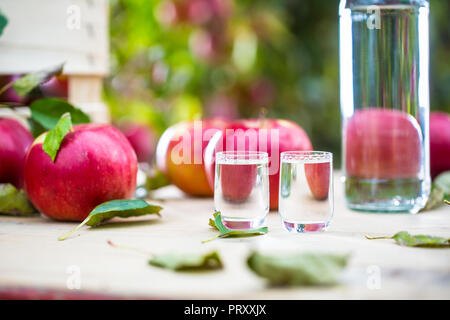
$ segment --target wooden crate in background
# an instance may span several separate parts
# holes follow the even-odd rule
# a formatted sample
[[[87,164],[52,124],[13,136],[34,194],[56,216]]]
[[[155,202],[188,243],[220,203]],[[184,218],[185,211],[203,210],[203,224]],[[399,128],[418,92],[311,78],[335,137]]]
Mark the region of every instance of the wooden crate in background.
[[[102,80],[108,74],[109,62],[108,0],[1,0],[0,9],[8,19],[8,24],[0,38],[0,74],[20,74],[44,69],[65,61],[64,73],[69,77],[69,101],[89,114],[94,122],[110,122],[109,113],[107,107],[102,101]]]

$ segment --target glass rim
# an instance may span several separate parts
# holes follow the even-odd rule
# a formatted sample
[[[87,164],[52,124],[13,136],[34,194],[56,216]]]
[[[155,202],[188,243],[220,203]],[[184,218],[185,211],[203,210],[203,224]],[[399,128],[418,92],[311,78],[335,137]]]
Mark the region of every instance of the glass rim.
[[[326,151],[288,151],[280,153],[280,162],[296,162],[311,163],[328,162],[332,162],[333,158],[333,153]]]
[[[216,160],[223,161],[243,160],[250,161],[259,161],[263,163],[268,162],[269,157],[267,152],[257,151],[221,151],[216,153]]]

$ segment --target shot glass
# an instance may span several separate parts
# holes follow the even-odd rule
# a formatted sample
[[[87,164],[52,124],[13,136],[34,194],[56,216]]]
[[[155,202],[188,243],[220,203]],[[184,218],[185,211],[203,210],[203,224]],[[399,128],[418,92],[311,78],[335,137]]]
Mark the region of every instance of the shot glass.
[[[334,207],[333,198],[333,176],[332,153],[319,151],[292,151],[281,153],[280,164],[281,162],[279,193],[279,211],[281,218],[283,228],[288,231],[298,233],[326,230],[332,220]]]
[[[268,166],[269,159],[267,152],[239,151],[225,151],[216,153],[215,179],[214,198],[215,210],[221,212],[222,221],[227,228],[244,230],[258,228],[266,224],[266,217],[269,211],[269,189]]]

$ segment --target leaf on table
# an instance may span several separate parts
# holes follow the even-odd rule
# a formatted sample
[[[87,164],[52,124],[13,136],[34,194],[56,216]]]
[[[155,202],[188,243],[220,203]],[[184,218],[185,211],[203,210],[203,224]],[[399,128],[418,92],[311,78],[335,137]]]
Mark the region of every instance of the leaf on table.
[[[177,271],[203,271],[221,269],[223,268],[223,264],[219,255],[216,251],[205,254],[177,254],[173,253],[158,255],[153,258],[149,260],[149,264],[155,266],[172,270]]]
[[[220,212],[216,211],[213,215],[214,219],[209,219],[209,225],[213,227],[221,233],[212,238],[202,241],[204,243],[211,241],[218,238],[237,237],[247,237],[252,236],[263,235],[267,233],[269,228],[263,227],[257,229],[241,230],[236,230],[228,229],[222,222],[221,216]]]
[[[338,277],[347,264],[349,259],[349,255],[309,253],[300,253],[285,255],[266,255],[255,251],[250,254],[247,260],[247,264],[250,269],[258,275],[266,279],[272,285],[309,286],[318,286],[333,285],[337,283]]]
[[[30,106],[31,116],[31,126],[34,137],[47,130],[51,130],[57,123],[63,114],[68,113],[71,115],[71,120],[74,125],[78,124],[89,123],[90,121],[90,117],[82,111],[66,101],[58,98],[44,98],[33,102]]]
[[[67,113],[62,115],[60,119],[55,126],[55,127],[45,134],[45,138],[43,143],[42,148],[51,158],[54,163],[61,144],[64,138],[68,132],[72,130],[72,125],[70,113]]]
[[[371,237],[366,234],[366,238],[370,240],[383,239],[394,239],[397,244],[404,246],[414,247],[431,248],[450,248],[450,239],[446,238],[428,235],[412,235],[405,231],[401,231],[392,236],[375,237]]]
[[[38,213],[36,211],[29,201],[27,195],[23,190],[18,190],[14,185],[7,183],[9,184],[0,184],[0,214],[12,215],[17,216],[29,216],[33,214]]]
[[[94,208],[85,220],[67,234],[57,239],[62,241],[85,224],[92,227],[99,225],[99,224],[115,217],[119,217],[124,218],[140,216],[151,214],[155,214],[160,216],[161,206],[150,204],[143,200],[139,199],[125,199],[121,200],[114,200],[103,203]]]
[[[63,69],[64,63],[62,63],[47,69],[35,72],[29,73],[14,81],[12,85],[15,91],[18,95],[22,97],[27,94],[37,86],[47,81],[54,76],[61,74]]]
[[[2,12],[1,10],[0,13],[0,37],[2,34],[4,29],[8,23],[8,19],[6,17]]]

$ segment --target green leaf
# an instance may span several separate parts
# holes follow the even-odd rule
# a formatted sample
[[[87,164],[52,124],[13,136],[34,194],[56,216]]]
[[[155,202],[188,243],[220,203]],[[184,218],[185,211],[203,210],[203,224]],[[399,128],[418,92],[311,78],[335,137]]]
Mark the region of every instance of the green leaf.
[[[146,171],[146,181],[145,186],[147,190],[152,191],[150,190],[155,190],[168,185],[170,183],[169,182],[164,174],[160,170],[156,169],[152,169],[148,174]]]
[[[247,260],[247,264],[250,269],[258,275],[268,280],[271,285],[313,286],[318,285],[332,285],[337,283],[337,279],[342,270],[347,266],[349,255],[327,254],[301,253],[286,255],[264,255],[257,252],[252,252]]]
[[[236,230],[228,229],[222,222],[221,215],[218,211],[213,214],[214,220],[209,218],[209,225],[213,227],[221,233],[212,238],[202,241],[204,243],[211,241],[218,238],[239,237],[247,237],[252,236],[263,235],[268,232],[268,227],[262,227],[257,229],[241,230]]]
[[[37,86],[49,80],[53,76],[61,74],[63,69],[64,64],[59,64],[59,65],[52,67],[48,69],[39,71],[37,72],[29,73],[14,81],[12,85],[15,91],[18,95],[22,97],[29,93],[33,89]]]
[[[226,228],[222,221],[220,212],[216,211],[213,215],[214,219],[214,225],[217,230],[222,234],[225,234],[232,230]]]
[[[430,195],[424,208],[419,211],[421,212],[428,211],[440,206],[442,203],[444,199],[445,195],[444,191],[438,186],[433,184],[432,189]]]
[[[62,115],[55,127],[45,134],[45,139],[43,143],[42,148],[51,158],[54,163],[62,141],[67,134],[72,128],[72,125],[70,113],[65,113],[67,114]]]
[[[435,178],[433,182],[432,189],[428,200],[425,206],[420,212],[427,211],[433,209],[442,205],[446,198],[450,197],[450,170],[442,173]]]
[[[219,231],[218,227],[217,227],[215,222],[214,220],[210,218],[209,221],[208,225],[214,228]]]
[[[60,240],[64,240],[71,234],[80,228],[85,224],[92,227],[96,226],[105,221],[116,217],[129,218],[127,217],[141,216],[149,214],[157,214],[159,217],[162,207],[155,205],[148,204],[146,201],[138,199],[131,200],[127,199],[121,200],[114,200],[103,203],[94,208],[84,221],[65,235],[57,239]]]
[[[206,254],[165,254],[156,256],[149,260],[149,264],[158,267],[170,269],[176,271],[201,271],[221,269],[224,268],[220,257],[218,253],[214,251]]]
[[[32,214],[37,213],[29,201],[27,195],[23,190],[19,190],[11,184],[0,184],[0,213],[3,214],[19,216],[28,216]]]
[[[448,196],[450,195],[450,171],[447,171],[442,173],[435,178],[434,183],[437,187],[441,188],[445,195]]]
[[[370,240],[379,239],[394,239],[398,245],[413,247],[432,248],[450,248],[450,239],[441,237],[426,235],[412,235],[405,231],[401,231],[392,236],[375,237],[371,237],[366,234],[366,238]]]
[[[75,107],[71,104],[64,100],[55,98],[43,98],[45,99],[40,99],[34,102],[30,105],[31,115],[32,120],[37,123],[35,125],[37,130],[33,130],[35,135],[40,133],[35,131],[43,130],[41,128],[45,130],[51,130],[56,124],[62,115],[66,113],[70,113],[73,125],[78,124],[87,123],[91,122],[89,116],[79,109]]]
[[[4,29],[8,23],[8,20],[4,14],[0,11],[0,37],[2,34]]]

